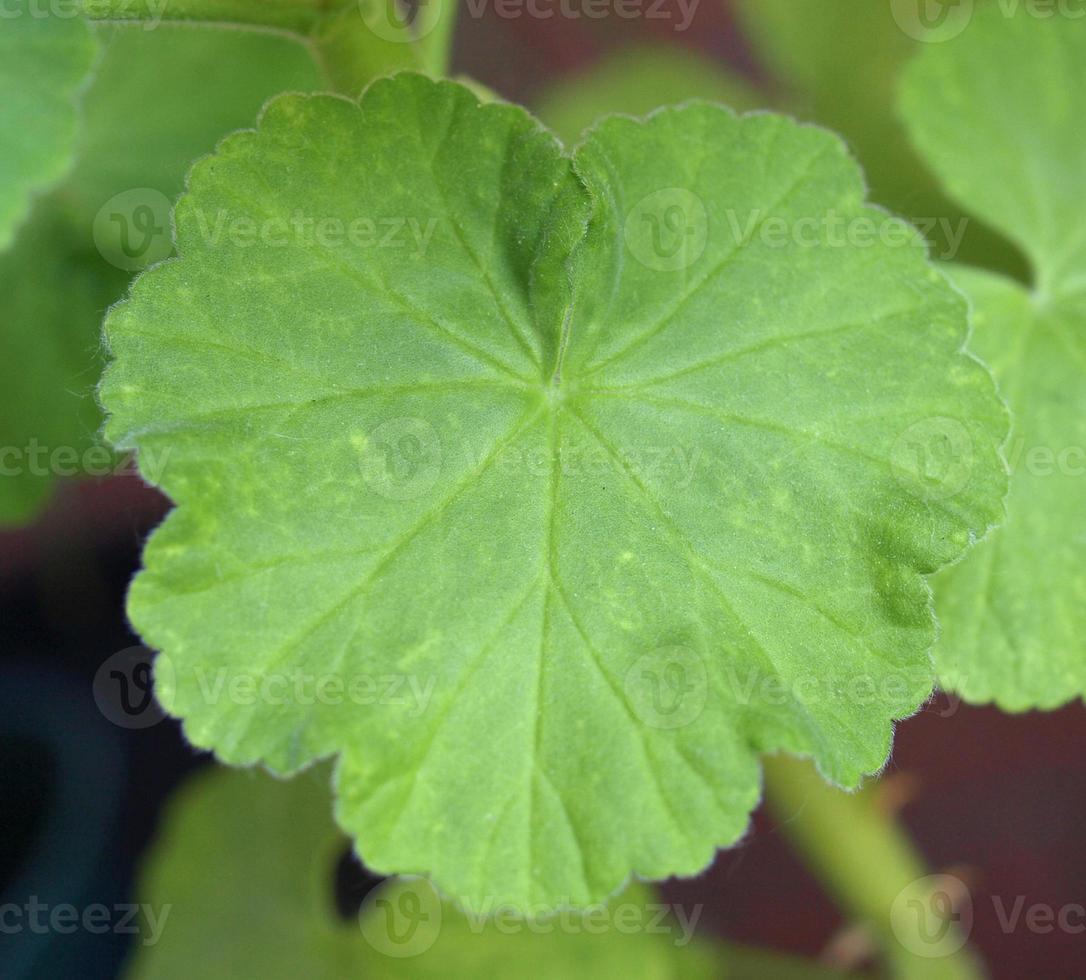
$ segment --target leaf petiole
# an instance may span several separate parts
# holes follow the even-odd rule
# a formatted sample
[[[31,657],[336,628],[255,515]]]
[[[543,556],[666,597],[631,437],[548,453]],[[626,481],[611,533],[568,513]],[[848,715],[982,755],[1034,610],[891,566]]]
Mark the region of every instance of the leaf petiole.
[[[829,785],[809,761],[780,755],[763,757],[766,801],[782,832],[846,915],[863,924],[876,942],[893,976],[905,980],[975,980],[983,975],[963,936],[961,913],[950,896],[945,909],[925,889],[926,883],[939,877],[931,875],[895,821],[881,810],[870,785],[853,794]]]

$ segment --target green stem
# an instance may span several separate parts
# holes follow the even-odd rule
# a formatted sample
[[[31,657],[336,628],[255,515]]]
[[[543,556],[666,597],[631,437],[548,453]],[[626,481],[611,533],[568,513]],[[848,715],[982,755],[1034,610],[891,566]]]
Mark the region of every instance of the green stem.
[[[864,924],[876,941],[893,976],[907,980],[975,980],[983,975],[952,915],[939,917],[940,910],[951,911],[946,903],[934,901],[936,882],[923,882],[931,875],[898,824],[878,808],[872,789],[851,794],[828,785],[810,763],[781,755],[764,758],[766,801],[782,831],[846,914]]]
[[[134,0],[79,0],[79,9],[88,19],[116,23],[195,22],[285,32],[307,45],[335,91],[354,97],[373,79],[405,68],[420,69],[440,78],[448,74],[459,0],[421,0],[415,24],[407,26],[400,0],[373,0],[372,10],[350,0]]]
[[[449,73],[459,0],[421,0],[416,24],[418,40],[416,44],[419,51],[421,63],[429,73],[436,77],[444,77]]]

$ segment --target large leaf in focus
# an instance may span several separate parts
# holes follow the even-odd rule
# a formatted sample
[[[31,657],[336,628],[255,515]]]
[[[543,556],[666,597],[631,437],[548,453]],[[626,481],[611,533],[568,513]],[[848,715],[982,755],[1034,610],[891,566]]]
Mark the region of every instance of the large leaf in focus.
[[[1007,17],[996,6],[978,13],[965,33],[924,53],[909,70],[902,106],[914,139],[955,196],[1022,246],[1035,267],[1032,293],[1009,281],[968,270],[955,271],[955,278],[975,303],[974,347],[992,365],[1016,419],[1007,457],[1013,473],[1007,526],[960,565],[943,572],[937,580],[937,608],[944,629],[935,655],[944,683],[974,701],[993,701],[1010,710],[1054,706],[1086,693],[1086,212],[1082,207],[1086,186],[1086,23],[1062,18]]]
[[[569,145],[575,144],[585,130],[602,117],[611,114],[644,115],[659,107],[694,99],[718,102],[737,110],[751,109],[759,105],[758,96],[745,81],[727,68],[689,49],[661,44],[641,44],[619,48],[588,69],[552,84],[534,102],[537,115]]]
[[[728,959],[746,962],[759,954],[725,955],[715,965],[713,950],[690,935],[698,907],[678,907],[683,917],[673,916],[644,886],[635,886],[584,920],[568,914],[550,922],[517,921],[506,914],[484,919],[480,912],[468,916],[438,898],[428,883],[407,881],[382,885],[365,900],[359,920],[341,918],[333,903],[334,870],[346,843],[331,823],[327,773],[314,770],[286,783],[252,773],[218,770],[195,777],[172,804],[145,872],[139,900],[164,918],[158,937],[149,918],[142,925],[143,941],[129,971],[130,978],[230,980],[239,976],[328,978],[359,977],[406,978],[516,977],[523,976],[660,980],[667,978],[738,976]],[[758,957],[764,968],[781,962],[769,957]]]
[[[50,13],[50,4],[24,0],[11,0],[5,4],[0,31],[0,175],[0,250],[11,244],[16,228],[30,209],[31,195],[61,178],[70,165],[75,147],[78,119],[76,100],[95,59],[94,40],[82,20]]]
[[[918,40],[927,37],[921,21],[910,16],[928,0],[736,0],[735,9],[760,58],[778,84],[781,105],[842,134],[863,165],[873,200],[915,220],[931,240],[934,256],[988,264],[1012,274],[1021,274],[1021,261],[1009,246],[977,221],[968,219],[946,198],[910,144],[905,131],[894,111],[900,75],[910,55],[919,47]],[[966,5],[930,4],[942,17],[946,31],[955,30]]]
[[[929,693],[933,622],[923,575],[954,559],[1002,513],[1004,412],[988,372],[962,352],[967,310],[905,225],[864,204],[861,174],[833,135],[771,115],[744,117],[705,104],[603,123],[570,160],[528,114],[507,105],[480,105],[464,87],[406,74],[373,83],[358,105],[330,97],[281,97],[266,110],[259,132],[236,134],[194,169],[176,215],[180,260],[149,271],[106,323],[113,360],[101,389],[116,446],[171,457],[160,484],[179,506],[148,544],[128,612],[149,643],[166,653],[158,693],[195,743],[236,764],[262,763],[285,774],[337,752],[338,818],[379,871],[425,872],[461,900],[584,905],[614,891],[632,871],[648,878],[696,871],[741,834],[760,792],[757,752],[781,748],[814,756],[828,778],[851,786],[886,760],[893,719],[910,714]],[[947,479],[918,466],[909,446],[948,435],[973,447],[968,466]],[[259,229],[245,238],[207,233],[215,215]],[[841,220],[874,236],[865,247],[838,240]]]
[[[41,203],[11,250],[0,258],[0,378],[6,402],[0,417],[0,445],[11,448],[0,462],[0,523],[27,519],[46,497],[55,475],[107,475],[114,465],[93,442],[100,420],[92,394],[100,373],[100,323],[107,308],[122,296],[132,272],[171,253],[170,206],[193,159],[211,151],[220,137],[231,131],[254,123],[262,103],[278,92],[318,86],[318,75],[302,45],[280,38],[244,32],[163,26],[152,32],[134,28],[96,28],[104,50],[94,82],[83,100],[84,119],[78,164],[61,187]]]

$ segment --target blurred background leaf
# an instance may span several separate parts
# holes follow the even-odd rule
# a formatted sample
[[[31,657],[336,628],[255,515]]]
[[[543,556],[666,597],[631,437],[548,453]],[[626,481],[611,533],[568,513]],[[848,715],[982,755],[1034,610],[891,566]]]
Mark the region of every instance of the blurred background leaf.
[[[389,880],[368,894],[359,911],[336,909],[333,873],[348,843],[332,824],[329,768],[322,765],[286,782],[257,771],[215,768],[191,778],[168,806],[159,838],[149,856],[136,899],[151,913],[141,918],[141,938],[128,975],[133,980],[231,980],[243,976],[340,980],[350,976],[417,979],[558,977],[591,980],[739,980],[772,976],[777,980],[829,980],[842,974],[795,958],[708,942],[689,935],[700,909],[683,907],[684,918],[675,918],[649,886],[634,884],[584,921],[572,915],[544,921],[479,916],[490,909],[469,910],[470,917],[438,897],[423,879]]]
[[[29,210],[32,195],[61,177],[70,164],[74,150],[78,119],[77,101],[96,54],[95,42],[85,23],[35,0],[6,0],[3,10],[0,42],[0,160],[0,249],[9,246],[16,228]]]
[[[661,106],[697,99],[720,102],[740,112],[758,107],[760,96],[740,74],[694,50],[671,45],[640,43],[616,49],[588,68],[560,79],[540,93],[534,107],[538,115],[569,145],[575,144],[586,129],[603,116],[616,113],[642,116]]]
[[[805,120],[825,125],[842,135],[864,167],[873,201],[913,220],[948,219],[954,227],[968,219],[960,250],[938,225],[929,235],[936,257],[986,265],[1022,279],[1026,269],[1020,254],[1001,236],[965,214],[942,194],[933,175],[913,150],[896,112],[896,97],[901,71],[919,45],[895,20],[893,3],[877,0],[734,0],[733,8],[767,78],[772,104]]]
[[[181,191],[188,167],[195,158],[211,152],[220,138],[235,129],[252,126],[264,101],[283,90],[310,90],[321,87],[320,76],[304,45],[284,37],[225,29],[199,30],[183,25],[163,25],[151,32],[140,26],[96,26],[103,48],[98,70],[84,100],[84,118],[77,163],[62,185],[38,203],[11,250],[0,258],[0,327],[4,341],[0,378],[4,409],[0,414],[0,446],[9,447],[0,488],[0,524],[27,520],[49,495],[53,471],[68,468],[74,453],[77,469],[85,471],[100,419],[93,395],[101,366],[99,334],[104,311],[122,296],[132,275],[144,266],[167,257],[172,251],[170,205]],[[32,459],[35,445],[45,449]]]

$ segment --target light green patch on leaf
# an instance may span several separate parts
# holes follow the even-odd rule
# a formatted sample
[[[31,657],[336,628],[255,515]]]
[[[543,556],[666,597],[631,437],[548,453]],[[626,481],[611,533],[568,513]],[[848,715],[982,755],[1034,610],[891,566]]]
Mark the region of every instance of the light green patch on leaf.
[[[942,192],[914,149],[895,111],[900,76],[911,55],[920,47],[918,36],[927,37],[908,0],[738,0],[735,11],[759,58],[776,84],[776,105],[841,133],[862,163],[874,201],[913,219],[931,240],[934,257],[986,264],[1018,276],[1022,261],[1007,244],[977,221],[968,219]],[[959,9],[948,3],[942,7],[950,28],[958,23]]]
[[[600,125],[571,160],[531,117],[510,105],[480,105],[464,87],[407,74],[372,84],[359,104],[328,96],[278,98],[256,132],[234,135],[194,169],[176,213],[180,259],[148,272],[106,323],[113,359],[101,392],[114,445],[169,459],[159,483],[179,506],[149,542],[128,610],[147,642],[163,651],[158,694],[194,743],[235,764],[260,763],[285,774],[337,753],[337,816],[368,864],[383,872],[424,873],[461,901],[584,906],[617,890],[632,871],[647,879],[696,872],[742,833],[760,793],[757,753],[779,749],[812,755],[830,780],[852,786],[886,761],[893,719],[909,715],[930,693],[933,623],[924,576],[957,557],[1001,515],[1005,414],[988,372],[964,353],[966,303],[929,263],[910,229],[864,203],[861,173],[834,136],[772,115],[742,117],[702,104]],[[928,472],[910,449],[917,440],[950,438],[971,446],[951,478]],[[208,216],[225,210],[265,229],[247,246],[205,235]],[[865,248],[835,238],[839,220],[873,235]],[[338,230],[320,239],[288,222],[296,213]]]
[[[584,918],[567,913],[549,921],[516,920],[505,909],[467,914],[438,898],[430,885],[420,880],[385,883],[366,899],[358,919],[342,919],[333,905],[333,871],[346,843],[331,823],[327,773],[315,770],[286,783],[253,773],[218,769],[195,777],[171,804],[158,841],[143,872],[139,901],[156,912],[162,925],[151,944],[155,924],[147,917],[140,923],[142,939],[128,973],[128,978],[231,980],[239,976],[341,980],[349,976],[412,980],[470,977],[510,978],[524,976],[655,980],[736,976],[723,949],[719,953],[690,934],[697,923],[697,906],[680,906],[678,917],[644,886],[636,886]],[[779,962],[767,956],[762,965]]]
[[[914,138],[958,200],[1015,239],[1033,260],[1036,286],[1032,293],[1004,279],[967,269],[956,269],[954,277],[974,303],[975,335],[971,345],[991,364],[1016,420],[1006,455],[1013,474],[1006,527],[957,566],[936,578],[937,608],[943,630],[935,655],[943,683],[973,702],[994,701],[1007,710],[1053,707],[1086,693],[1086,220],[1081,204],[1086,191],[1086,116],[1079,95],[1086,87],[1086,22],[1061,18],[1005,17],[996,6],[979,12],[961,36],[925,52],[908,72],[902,107]]]
[[[72,162],[78,125],[77,98],[93,65],[96,51],[93,39],[83,21],[50,14],[49,5],[25,0],[13,0],[5,5],[0,42],[0,168],[0,249],[10,246],[17,227],[30,210],[32,197],[62,177]]]
[[[585,130],[604,116],[617,113],[640,116],[660,107],[695,99],[721,103],[737,110],[753,109],[759,106],[759,98],[747,82],[726,67],[688,49],[662,44],[638,44],[621,47],[585,71],[563,78],[547,87],[534,102],[536,114],[569,145],[575,144]]]
[[[171,203],[183,187],[184,174],[194,158],[212,151],[218,139],[234,129],[253,124],[264,101],[283,90],[318,87],[320,77],[303,46],[281,38],[233,31],[163,25],[155,31],[97,26],[103,52],[94,81],[84,97],[79,160],[63,184],[39,204],[12,248],[0,258],[0,389],[5,399],[0,421],[0,524],[26,520],[44,503],[56,476],[109,474],[116,464],[94,442],[101,421],[93,395],[100,373],[100,324],[108,307],[122,297],[132,273],[172,252]]]

